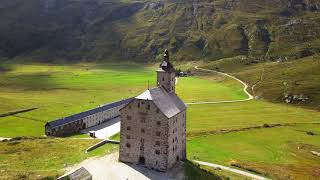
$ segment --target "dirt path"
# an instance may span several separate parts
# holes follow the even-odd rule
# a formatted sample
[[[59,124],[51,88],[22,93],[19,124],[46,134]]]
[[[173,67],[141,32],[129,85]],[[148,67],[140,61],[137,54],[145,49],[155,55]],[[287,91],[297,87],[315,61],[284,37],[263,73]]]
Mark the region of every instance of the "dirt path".
[[[185,104],[192,105],[209,104],[213,104],[226,103],[230,103],[241,102],[248,101],[253,99],[253,96],[247,91],[248,87],[248,85],[246,83],[235,77],[226,73],[223,73],[218,71],[201,68],[196,67],[198,66],[193,67],[198,70],[204,71],[217,73],[222,75],[227,76],[239,82],[244,86],[243,91],[247,94],[248,98],[240,100],[221,101],[202,102],[197,102],[187,103]]]
[[[223,166],[216,164],[206,162],[198,161],[194,160],[194,162],[198,163],[198,164],[211,167],[216,168],[221,168],[223,170],[229,171],[235,173],[245,176],[258,180],[267,180],[269,179],[261,176],[260,176],[250,173],[240,170],[224,166]]]

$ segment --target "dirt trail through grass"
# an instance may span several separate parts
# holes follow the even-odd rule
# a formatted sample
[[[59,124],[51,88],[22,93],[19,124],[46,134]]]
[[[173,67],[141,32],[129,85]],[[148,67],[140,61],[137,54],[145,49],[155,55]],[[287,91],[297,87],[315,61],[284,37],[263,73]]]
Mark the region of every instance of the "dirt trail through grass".
[[[215,168],[219,168],[225,170],[235,173],[245,176],[258,180],[267,180],[269,179],[261,176],[260,176],[250,173],[236,169],[224,166],[223,166],[216,164],[206,162],[198,161],[194,160],[194,162],[198,163],[198,164],[211,167]]]
[[[209,104],[213,104],[226,103],[230,103],[241,102],[248,101],[253,99],[253,96],[247,91],[248,87],[248,85],[246,83],[235,77],[226,73],[224,73],[217,71],[208,69],[200,68],[197,66],[193,67],[198,70],[204,71],[217,73],[222,75],[227,76],[239,82],[244,86],[243,90],[248,96],[248,98],[240,100],[221,101],[213,101],[207,102],[201,101],[199,102],[185,103],[189,105],[194,105]]]

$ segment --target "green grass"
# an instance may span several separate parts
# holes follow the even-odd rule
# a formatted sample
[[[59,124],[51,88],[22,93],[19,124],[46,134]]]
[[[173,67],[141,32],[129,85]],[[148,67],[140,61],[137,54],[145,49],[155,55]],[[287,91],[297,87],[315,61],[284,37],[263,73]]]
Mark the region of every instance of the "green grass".
[[[177,91],[177,92],[182,99],[186,102],[213,101],[221,101],[234,100],[247,99],[247,95],[243,92],[240,82],[234,86],[226,86],[225,80],[209,79],[205,77],[201,78],[197,77],[185,77],[183,78],[179,78],[178,82]]]
[[[10,65],[12,70],[0,75],[0,113],[34,107],[39,108],[31,112],[0,118],[0,126],[5,128],[0,128],[0,136],[12,137],[17,136],[39,136],[44,134],[44,124],[48,121],[50,121],[96,107],[99,105],[125,98],[134,96],[146,89],[148,80],[150,80],[151,84],[155,84],[155,76],[154,69],[147,66],[130,64],[126,65],[107,65],[103,64],[99,65],[93,64],[65,65],[27,64],[29,65]]]
[[[150,81],[151,86],[156,84],[155,79],[156,75],[155,71],[156,67],[152,65],[122,64],[86,64],[64,65],[36,64],[29,64],[21,65],[9,64],[5,66],[11,69],[0,76],[0,113],[35,107],[39,109],[33,111],[12,116],[0,118],[0,126],[5,128],[0,128],[0,137],[31,136],[40,136],[44,134],[44,125],[46,122],[94,108],[99,105],[125,98],[135,96],[144,91],[147,87],[148,81]],[[179,81],[177,90],[185,101],[195,101],[195,96],[199,101],[212,100],[228,100],[244,98],[240,84],[225,84],[222,82],[227,80],[213,80],[206,77],[191,77],[189,78],[183,78]],[[197,84],[199,88],[195,89],[193,84]]]
[[[276,104],[267,102],[252,100],[253,101],[233,103],[217,104],[195,105],[190,105],[187,114],[187,133],[191,136],[216,130],[227,129],[233,129],[256,126],[262,126],[263,124],[304,123],[309,123],[313,122],[320,123],[320,114],[318,111],[289,106],[290,105]]]
[[[273,102],[283,102],[284,94],[298,95],[302,94],[310,99],[305,103],[298,103],[297,105],[320,110],[320,96],[319,90],[320,86],[320,56],[316,55],[312,56],[300,59],[289,61],[282,63],[270,62],[250,63],[252,60],[242,57],[238,57],[220,60],[209,63],[203,64],[203,67],[214,69],[230,73],[234,75],[249,84],[251,87],[256,84],[254,89],[249,88],[250,91],[257,97],[261,99],[266,99]]]
[[[56,177],[63,174],[62,169],[66,167],[80,162],[89,157],[96,156],[100,156],[117,150],[117,146],[109,144],[103,146],[87,154],[84,152],[88,147],[98,142],[98,140],[92,140],[60,139],[52,139],[26,139],[7,142],[0,142],[0,171],[1,169],[0,179],[21,179],[24,177],[27,179],[39,179],[45,177]]]
[[[111,140],[115,140],[120,141],[120,133],[118,133],[110,137]]]
[[[288,177],[296,179],[307,179],[317,176],[317,171],[320,167],[320,159],[311,154],[310,151],[320,151],[320,135],[311,136],[304,132],[298,131],[303,127],[299,126],[291,126],[289,127],[284,127],[270,128],[231,133],[188,138],[188,158],[228,165],[235,163],[239,164],[243,167],[251,168],[263,174],[276,179]],[[316,128],[319,132],[320,128],[320,124],[316,125],[303,126],[305,130],[309,130],[309,128]]]
[[[308,153],[311,150],[319,151],[320,133],[319,125],[310,123],[320,123],[320,113],[315,110],[257,100],[247,101],[248,102],[196,105],[189,105],[187,115],[188,158],[228,165],[233,162],[242,167],[254,170],[271,177],[280,178],[291,176],[295,178],[308,178],[320,162]],[[137,95],[145,90],[148,80],[153,84],[155,79],[154,65],[119,64],[80,64],[66,65],[26,64],[22,65],[6,64],[6,70],[0,75],[0,113],[35,107],[40,108],[30,112],[0,118],[0,137],[31,136],[39,136],[43,134],[45,122],[86,110],[108,102]],[[12,146],[7,143],[0,143],[0,170],[6,168],[6,176],[13,177],[27,176],[34,177],[38,174],[44,176],[55,176],[63,167],[64,163],[73,164],[91,156],[101,155],[117,150],[117,147],[102,146],[88,154],[82,154],[84,149],[90,146],[95,140],[47,139],[39,140],[23,140]],[[197,72],[196,76],[180,78],[177,87],[177,92],[185,102],[202,101],[214,101],[235,100],[247,98],[242,91],[243,86],[234,80],[212,73],[203,73]],[[265,124],[284,124],[287,123],[298,123],[291,126],[271,128],[252,129],[244,131],[221,134],[221,130],[231,130],[250,127],[261,126]],[[251,72],[256,71],[250,67],[260,67],[260,64],[247,66],[243,65],[243,72]],[[183,68],[190,68],[194,64],[183,64]],[[258,73],[253,73],[248,79],[258,77]],[[306,135],[309,131],[315,133],[315,136]],[[233,74],[241,74],[241,72],[230,70]],[[75,137],[81,138],[88,135],[76,135]],[[111,138],[119,139],[119,133]],[[7,151],[12,153],[9,155],[2,155]],[[32,165],[34,158],[37,164]],[[27,161],[21,158],[27,156]],[[62,146],[65,151],[60,151]],[[45,154],[50,154],[46,159]],[[52,164],[52,169],[47,168]],[[38,151],[45,149],[43,153]],[[13,169],[20,169],[14,172]],[[270,63],[270,68],[274,66]]]

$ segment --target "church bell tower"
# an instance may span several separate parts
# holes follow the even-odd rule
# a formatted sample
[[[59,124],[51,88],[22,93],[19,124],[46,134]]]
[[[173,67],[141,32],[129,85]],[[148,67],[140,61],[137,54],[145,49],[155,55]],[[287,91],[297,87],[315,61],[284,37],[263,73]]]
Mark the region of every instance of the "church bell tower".
[[[171,93],[175,93],[175,70],[172,64],[170,63],[169,58],[169,53],[167,49],[166,49],[164,53],[163,59],[164,59],[160,65],[159,69],[157,71],[157,86],[162,86],[167,92]]]

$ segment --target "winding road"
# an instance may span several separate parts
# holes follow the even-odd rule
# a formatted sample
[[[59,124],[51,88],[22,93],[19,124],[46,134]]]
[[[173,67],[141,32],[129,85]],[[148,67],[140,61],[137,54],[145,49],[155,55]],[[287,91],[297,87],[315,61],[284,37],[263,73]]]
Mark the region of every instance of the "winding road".
[[[248,85],[246,83],[239,79],[233,76],[226,73],[224,73],[217,71],[208,69],[200,68],[197,66],[193,67],[198,70],[204,71],[217,73],[231,78],[239,82],[244,86],[243,91],[247,94],[248,98],[240,100],[221,101],[217,101],[203,102],[202,101],[198,102],[186,103],[188,105],[195,105],[208,104],[212,104],[229,103],[241,102],[248,101],[254,99],[252,95],[248,92]]]
[[[253,179],[260,180],[267,180],[269,179],[261,176],[260,176],[250,173],[240,170],[224,166],[223,166],[216,164],[205,162],[193,160],[193,162],[197,163],[201,165],[207,166],[215,168],[219,168],[223,170],[229,171],[235,173],[245,176],[249,177]]]

